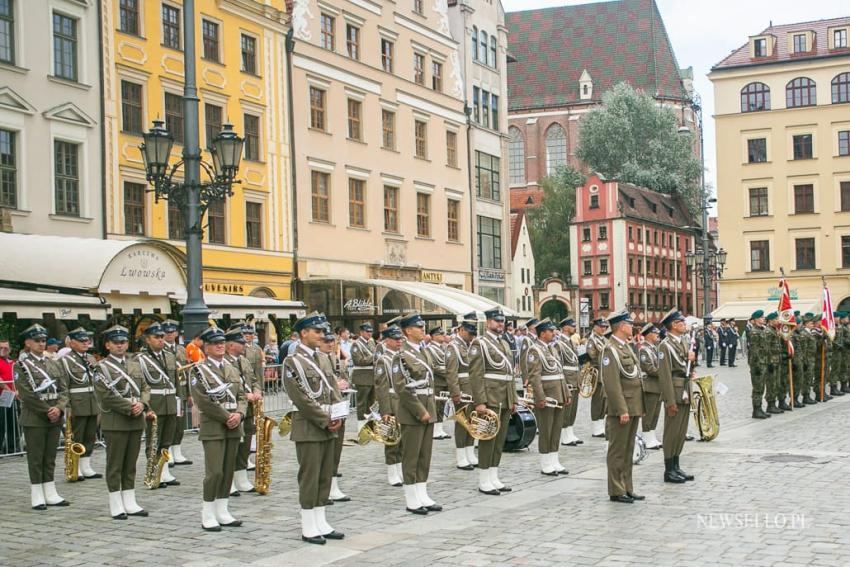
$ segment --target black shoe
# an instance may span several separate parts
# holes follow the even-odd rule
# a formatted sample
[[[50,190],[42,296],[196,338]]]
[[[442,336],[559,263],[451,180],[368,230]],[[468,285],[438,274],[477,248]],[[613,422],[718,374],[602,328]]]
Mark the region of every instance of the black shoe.
[[[592,437],[597,438],[604,438],[605,436],[605,434],[603,433],[601,434],[592,434]]]
[[[802,408],[806,406],[806,404],[800,401],[796,400],[795,399],[793,406],[795,408]]]
[[[730,369],[731,368],[733,368],[737,367],[737,365],[731,364],[729,364]]]
[[[829,401],[833,399],[833,396],[825,393],[824,396],[823,401]]]
[[[759,407],[760,408],[755,408],[753,409],[752,418],[757,419],[766,419],[771,417],[770,415],[766,413]]]
[[[645,500],[645,496],[643,495],[639,495],[632,492],[627,492],[626,495],[636,501],[640,501]]]
[[[172,464],[175,466],[189,465],[193,464],[193,461],[189,460],[183,460],[185,461],[177,462],[176,461]]]
[[[347,502],[351,501],[351,498],[347,495],[342,498],[333,499],[334,502]]]
[[[242,520],[235,520],[232,522],[227,524],[221,523],[220,522],[221,527],[241,527],[243,523]]]
[[[163,482],[162,485],[171,486],[180,486],[181,484],[181,482],[180,481],[175,479],[176,480],[165,482]]]
[[[555,477],[558,476],[558,471],[546,472],[541,471],[542,476],[543,475]]]
[[[501,494],[498,489],[486,490],[483,489],[479,487],[478,490],[480,493],[488,495],[499,495]]]
[[[456,467],[457,469],[469,471],[474,470],[475,467],[474,466],[470,464],[471,465],[462,466],[458,466]]]
[[[202,528],[204,531],[215,532],[219,532],[221,531],[221,527],[217,525],[215,526],[209,527],[205,527],[202,523]],[[120,518],[114,517],[112,518],[114,519],[118,519]],[[121,519],[125,519],[127,518],[123,518]]]
[[[126,513],[122,513],[111,517],[114,520],[127,520],[127,516]]]
[[[230,497],[240,497],[241,495],[242,494],[238,491],[234,491],[229,494]]]
[[[696,438],[694,436],[690,434],[686,434],[685,440],[688,441],[692,441]]]
[[[417,515],[426,515],[428,514],[428,510],[423,507],[419,507],[421,508],[410,509],[412,508],[406,508],[407,511]]]
[[[685,478],[680,475],[674,471],[666,471],[663,478],[664,482],[681,484],[686,482]]]
[[[784,400],[779,403],[778,407],[784,411],[791,411],[792,409],[790,405],[785,401]]]
[[[635,500],[626,494],[622,494],[624,495],[614,496],[610,496],[610,501],[614,502],[625,503],[633,503],[634,501]]]
[[[813,405],[819,403],[817,399],[809,393],[808,397],[804,397],[804,403]]]
[[[581,439],[575,441],[575,443],[579,445],[584,443],[583,440],[579,440]]]
[[[424,506],[425,509],[430,512],[439,512],[443,510],[443,507],[440,505],[435,503],[435,504]]]
[[[780,409],[772,405],[771,405],[766,409],[767,414],[780,414],[784,412]]]
[[[334,501],[330,499],[328,499],[325,504],[328,506],[334,505]]]
[[[565,443],[561,443],[562,446],[577,446],[578,442],[576,441],[571,441],[573,442]]]
[[[501,488],[496,489],[500,492],[511,492],[512,490],[512,488],[505,486],[504,486]]]
[[[842,391],[845,393],[850,393],[850,382],[846,382],[843,387]]]
[[[65,507],[71,505],[68,501],[63,499],[63,500],[59,502],[54,504],[49,504],[48,502],[47,506],[52,507]]]
[[[302,541],[313,544],[324,545],[326,542],[325,538],[321,536],[310,537],[302,535]]]
[[[38,504],[40,505],[32,506],[32,510],[43,511],[47,510],[47,505],[45,504]],[[126,519],[126,516],[125,518],[122,519]],[[120,518],[115,518],[118,519]]]
[[[90,479],[98,479],[103,478],[103,474],[99,473],[92,474],[94,475],[80,477],[79,480]]]
[[[126,514],[129,516],[140,517],[149,517],[149,513],[145,510],[143,509],[139,511],[134,513],[130,513]]]
[[[840,389],[840,388],[836,386],[831,388],[831,395],[836,396],[842,396],[846,394]]]
[[[396,487],[400,487],[404,485],[400,482],[399,482],[391,485],[391,486]]]
[[[682,470],[679,466],[679,456],[673,458],[673,470],[687,481],[694,481],[694,476],[687,473]]]
[[[713,368],[713,365],[709,364],[708,366],[707,364],[707,368]]]
[[[327,534],[322,534],[322,537],[326,539],[337,540],[341,540],[345,538],[344,534],[335,530],[333,530],[333,531]]]
[[[337,478],[341,478],[342,476],[342,474],[340,473],[335,473],[337,474],[332,475]]]
[[[555,472],[559,475],[567,475],[570,473],[566,470],[558,470]]]

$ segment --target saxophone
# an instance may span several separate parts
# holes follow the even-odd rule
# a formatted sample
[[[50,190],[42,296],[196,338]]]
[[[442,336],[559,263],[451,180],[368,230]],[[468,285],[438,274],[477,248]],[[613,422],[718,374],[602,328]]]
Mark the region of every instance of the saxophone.
[[[79,471],[79,460],[81,456],[85,454],[86,450],[83,444],[74,442],[70,414],[65,419],[64,439],[65,443],[64,451],[65,473],[65,480],[68,482],[74,482],[80,480]]]
[[[149,444],[147,452],[147,459],[144,480],[144,484],[147,488],[152,489],[159,488],[164,467],[170,458],[170,454],[168,450],[164,448],[157,454],[158,442],[158,428],[156,415],[154,414],[151,424],[149,436]]]
[[[271,435],[274,428],[278,425],[276,421],[264,414],[263,407],[263,399],[259,398],[254,403],[254,416],[256,431],[255,481],[254,479],[255,491],[262,496],[269,492],[270,478],[272,467],[272,448]]]

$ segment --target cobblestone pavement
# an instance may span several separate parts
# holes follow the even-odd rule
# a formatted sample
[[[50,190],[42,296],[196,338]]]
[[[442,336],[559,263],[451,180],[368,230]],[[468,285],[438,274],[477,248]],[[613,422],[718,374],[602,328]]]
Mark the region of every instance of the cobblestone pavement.
[[[629,505],[608,502],[603,442],[589,436],[589,402],[581,400],[578,434],[586,443],[578,448],[562,448],[561,456],[571,475],[554,479],[540,475],[536,450],[504,455],[501,478],[515,490],[495,498],[476,493],[477,473],[456,470],[452,441],[436,441],[429,492],[445,509],[422,518],[405,513],[401,489],[387,486],[380,445],[344,448],[341,486],[353,499],[328,508],[327,516],[334,527],[346,533],[346,540],[317,547],[301,543],[293,443],[275,438],[272,492],[268,496],[246,495],[231,500],[231,511],[246,524],[214,535],[200,530],[202,449],[194,436],[187,436],[184,452],[195,464],[173,468],[183,485],[155,491],[137,490],[138,501],[150,511],[150,517],[117,522],[109,518],[105,483],[101,480],[68,485],[59,479],[56,486],[73,505],[44,512],[30,511],[24,458],[0,458],[0,500],[4,528],[0,543],[0,564],[14,566],[136,565],[141,561],[157,564],[208,567],[223,565],[406,565],[616,565],[850,565],[850,497],[846,482],[850,453],[850,395],[760,422],[749,419],[749,382],[745,361],[737,369],[713,369],[730,391],[717,400],[721,417],[721,434],[713,443],[687,443],[680,463],[696,477],[696,481],[682,486],[662,483],[663,455],[654,450],[635,470],[635,490],[646,495],[646,501]],[[93,459],[96,471],[105,468],[102,450]]]

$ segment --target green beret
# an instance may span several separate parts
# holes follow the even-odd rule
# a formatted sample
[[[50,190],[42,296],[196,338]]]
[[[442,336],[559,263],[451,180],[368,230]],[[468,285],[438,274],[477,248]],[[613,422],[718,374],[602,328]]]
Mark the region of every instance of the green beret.
[[[794,313],[795,316],[798,316],[802,313],[798,310],[795,310]]]
[[[774,320],[778,318],[778,313],[775,311],[773,311],[766,316],[766,320],[769,321]]]
[[[755,319],[760,318],[764,316],[764,311],[760,309],[755,311],[751,314],[751,319]]]
[[[813,314],[811,313],[807,313],[803,315],[803,319],[802,317],[804,323],[812,320]]]

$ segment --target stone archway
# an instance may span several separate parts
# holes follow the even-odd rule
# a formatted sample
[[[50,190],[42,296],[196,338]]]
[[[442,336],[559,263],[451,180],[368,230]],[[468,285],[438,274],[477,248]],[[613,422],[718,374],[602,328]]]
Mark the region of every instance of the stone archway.
[[[836,311],[850,311],[850,297],[846,297],[840,301],[835,308]]]
[[[569,304],[558,298],[550,298],[542,303],[540,307],[539,314],[540,319],[548,318],[557,324],[561,320],[570,315]]]
[[[555,314],[563,312],[565,313],[561,318],[574,314],[568,284],[558,277],[550,277],[543,281],[540,286],[534,289],[535,299],[535,312],[539,314],[541,318],[552,315],[544,314],[544,306],[553,302],[561,304],[561,308],[555,305],[551,305],[545,308]]]

